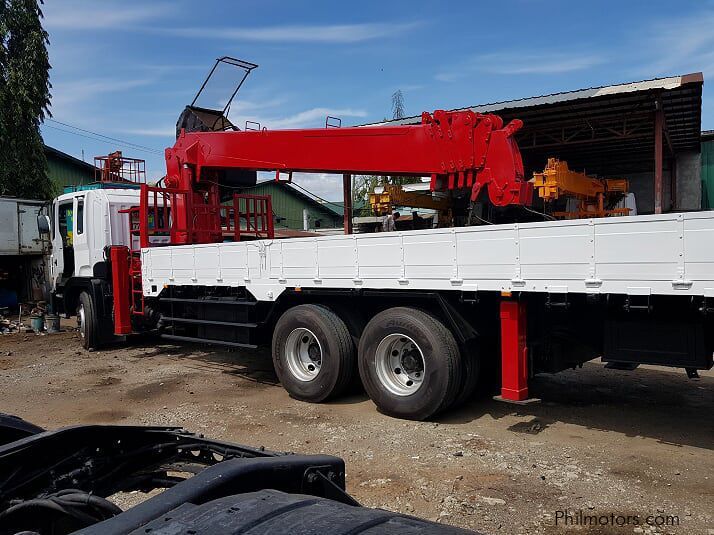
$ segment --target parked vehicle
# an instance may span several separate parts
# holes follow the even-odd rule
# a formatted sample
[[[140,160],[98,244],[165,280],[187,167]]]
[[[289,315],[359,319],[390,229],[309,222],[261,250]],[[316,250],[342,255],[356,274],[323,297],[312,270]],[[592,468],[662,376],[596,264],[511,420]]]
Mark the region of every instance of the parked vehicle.
[[[45,256],[48,250],[48,240],[40,233],[36,222],[39,214],[44,213],[45,202],[40,201],[7,197],[0,197],[0,307],[15,307],[19,302],[46,299]]]
[[[18,418],[0,414],[0,535],[38,534],[43,535],[116,535],[158,533],[208,533],[215,535],[242,533],[341,534],[345,533],[394,534],[407,533],[464,534],[473,532],[387,511],[363,507],[345,491],[345,461],[334,456],[279,453],[205,438],[174,427],[85,425],[47,431]],[[124,511],[110,499],[117,493],[139,491],[147,493],[159,489],[163,491]]]

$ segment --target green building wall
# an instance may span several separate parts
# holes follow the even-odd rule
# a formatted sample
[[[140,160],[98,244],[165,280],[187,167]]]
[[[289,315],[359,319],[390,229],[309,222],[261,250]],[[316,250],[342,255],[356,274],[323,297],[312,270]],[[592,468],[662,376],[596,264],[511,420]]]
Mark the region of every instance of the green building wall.
[[[260,183],[254,187],[243,189],[241,193],[260,195],[270,195],[272,200],[272,208],[275,215],[278,219],[275,223],[276,228],[286,228],[299,230],[303,229],[303,210],[307,209],[310,216],[310,228],[339,228],[343,226],[343,220],[341,216],[324,207],[318,202],[296,191],[289,190],[292,186],[271,182]]]
[[[65,186],[76,186],[82,184],[88,184],[94,181],[94,166],[84,162],[62,152],[50,147],[46,147],[45,151],[48,167],[48,174],[55,186],[55,193],[58,194],[62,193]]]
[[[702,188],[702,209],[714,209],[714,134],[710,137],[704,137],[701,146],[701,166]]]

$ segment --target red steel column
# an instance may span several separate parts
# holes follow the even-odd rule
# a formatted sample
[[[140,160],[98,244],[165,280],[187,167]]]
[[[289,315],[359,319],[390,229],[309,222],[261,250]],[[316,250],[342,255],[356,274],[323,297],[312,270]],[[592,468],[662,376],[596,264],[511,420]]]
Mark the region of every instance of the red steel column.
[[[110,255],[112,270],[112,278],[114,309],[114,333],[119,336],[132,333],[130,305],[129,249],[125,246],[112,246]]]
[[[654,208],[655,214],[661,214],[663,210],[663,132],[664,126],[662,105],[659,98],[656,103],[655,120],[654,128],[655,132],[654,143]]]
[[[343,185],[344,229],[345,234],[352,234],[353,230],[352,225],[352,214],[353,210],[352,205],[352,193],[351,174],[343,174]]]
[[[526,303],[520,301],[504,298],[500,303],[501,337],[502,379],[501,398],[511,401],[523,401],[529,397],[528,388],[528,358],[526,340]]]

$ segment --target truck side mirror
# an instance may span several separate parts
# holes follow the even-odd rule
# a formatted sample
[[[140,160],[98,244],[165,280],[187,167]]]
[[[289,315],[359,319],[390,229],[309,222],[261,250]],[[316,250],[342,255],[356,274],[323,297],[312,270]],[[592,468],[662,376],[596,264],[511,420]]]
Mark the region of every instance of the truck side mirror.
[[[38,230],[40,234],[50,234],[50,220],[48,216],[44,214],[38,214],[37,218],[37,222]]]

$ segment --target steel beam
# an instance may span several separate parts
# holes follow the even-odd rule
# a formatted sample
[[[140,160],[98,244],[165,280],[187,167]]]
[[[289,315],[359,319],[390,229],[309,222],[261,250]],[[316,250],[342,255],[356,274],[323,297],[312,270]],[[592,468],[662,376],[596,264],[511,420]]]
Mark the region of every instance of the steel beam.
[[[352,201],[352,182],[350,174],[343,174],[343,206],[344,210],[343,214],[344,222],[344,234],[352,234],[353,230],[352,225],[352,214],[353,210]]]
[[[663,141],[664,119],[661,100],[658,98],[656,102],[656,109],[654,119],[655,138],[654,141],[654,208],[655,214],[661,214],[663,211]]]

